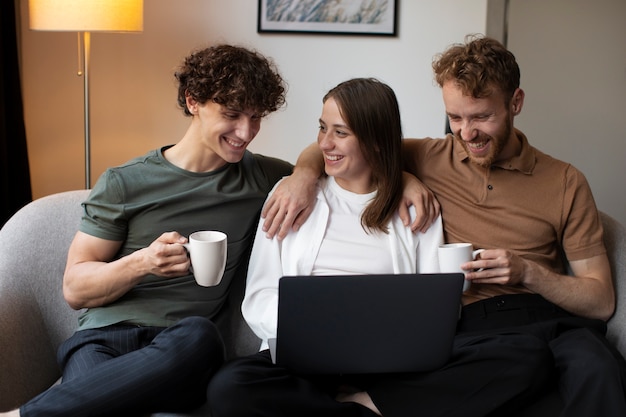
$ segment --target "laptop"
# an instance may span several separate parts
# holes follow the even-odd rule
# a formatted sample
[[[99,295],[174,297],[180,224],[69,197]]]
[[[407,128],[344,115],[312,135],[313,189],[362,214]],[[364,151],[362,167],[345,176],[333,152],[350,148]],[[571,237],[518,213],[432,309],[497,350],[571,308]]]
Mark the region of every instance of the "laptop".
[[[461,272],[429,274],[348,275],[332,276],[284,276],[279,282],[278,321],[277,338],[269,341],[273,362],[299,374],[351,374],[421,372],[437,369],[445,364],[450,356],[459,313],[464,276]]]

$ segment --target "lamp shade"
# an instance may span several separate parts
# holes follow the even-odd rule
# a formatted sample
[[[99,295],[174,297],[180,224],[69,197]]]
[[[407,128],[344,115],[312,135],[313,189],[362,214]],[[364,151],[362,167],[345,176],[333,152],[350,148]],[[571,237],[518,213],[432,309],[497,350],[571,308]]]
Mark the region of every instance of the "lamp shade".
[[[143,28],[143,0],[29,0],[30,28],[34,30],[51,31],[66,31],[89,32],[107,31],[118,32],[141,32]]]

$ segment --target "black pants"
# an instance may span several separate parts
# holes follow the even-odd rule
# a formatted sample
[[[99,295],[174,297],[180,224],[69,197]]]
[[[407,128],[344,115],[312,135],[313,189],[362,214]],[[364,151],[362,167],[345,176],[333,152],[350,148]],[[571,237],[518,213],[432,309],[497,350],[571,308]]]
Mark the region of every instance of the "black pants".
[[[328,376],[299,376],[272,364],[267,351],[233,361],[220,370],[209,385],[209,402],[214,416],[374,416],[369,410],[355,404],[348,405],[335,401],[338,386],[348,383],[368,392],[384,417],[417,416],[457,416],[461,417],[508,415],[526,405],[552,387],[558,370],[568,404],[564,415],[589,416],[622,416],[624,399],[620,359],[603,338],[604,322],[575,318],[537,296],[522,296],[500,297],[464,307],[453,349],[453,356],[447,365],[434,372],[344,377]]]
[[[606,324],[602,321],[575,317],[537,295],[507,295],[486,300],[464,307],[458,326],[457,342],[491,334],[497,337],[489,341],[489,349],[494,348],[494,343],[515,336],[519,343],[527,343],[534,339],[549,349],[552,359],[547,370],[552,374],[548,380],[557,381],[564,404],[561,416],[589,417],[626,415],[626,397],[624,391],[624,359],[605,339]],[[488,387],[492,391],[484,392],[479,386],[474,390],[476,379],[470,374],[465,375],[467,386],[472,388],[469,397],[462,398],[463,392],[458,393],[459,400],[448,405],[449,394],[440,392],[447,387],[446,381],[437,379],[440,383],[437,390],[428,389],[433,382],[430,376],[417,376],[381,382],[371,394],[384,410],[392,410],[391,414],[382,413],[385,417],[399,415],[426,402],[432,404],[425,415],[450,416],[507,416],[524,407],[538,395],[553,388],[554,384],[536,383],[532,374],[524,374],[528,379],[515,381],[514,372],[510,378],[495,378],[503,383],[501,387]],[[498,353],[506,359],[494,362],[488,356],[483,371],[498,373],[496,364],[519,360],[521,366],[527,359],[519,350],[506,348]],[[522,395],[502,403],[488,413],[473,402],[479,399],[489,400],[495,391],[495,398],[506,399],[506,394],[512,387]],[[465,346],[456,343],[452,364],[459,361],[472,360],[472,351],[481,347],[473,344]],[[454,369],[449,378],[459,377]],[[545,375],[537,374],[541,381],[545,381]],[[497,347],[491,354],[498,355]],[[526,355],[532,354],[531,348]],[[468,408],[463,410],[465,402]]]
[[[473,332],[494,329],[504,329],[514,325],[518,329],[535,335],[546,342],[554,356],[555,376],[564,405],[560,416],[626,416],[626,362],[617,349],[605,339],[606,325],[605,321],[580,318],[570,314],[537,295],[511,295],[497,297],[469,305],[465,307],[458,327],[460,332]]]
[[[168,328],[125,326],[113,326],[101,329],[79,331],[61,345],[58,355],[60,363],[64,371],[62,383],[55,385],[20,408],[22,417],[45,416],[108,416],[133,415],[154,411],[182,411],[192,409],[206,402],[206,387],[211,376],[224,362],[224,345],[216,327],[211,321],[198,317],[189,317]]]
[[[235,359],[221,369],[213,378],[208,388],[208,400],[212,417],[254,417],[262,416],[273,417],[285,416],[292,417],[336,417],[340,416],[353,417],[376,417],[375,413],[355,403],[342,403],[335,400],[336,393],[343,380],[338,376],[299,376],[273,364],[268,349],[253,355]]]

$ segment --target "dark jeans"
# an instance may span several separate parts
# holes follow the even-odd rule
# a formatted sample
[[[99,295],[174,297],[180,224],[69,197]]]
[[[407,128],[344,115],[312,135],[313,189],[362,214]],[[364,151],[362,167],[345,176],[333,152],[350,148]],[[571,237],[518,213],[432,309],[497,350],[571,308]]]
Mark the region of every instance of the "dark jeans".
[[[59,362],[64,372],[62,383],[54,386],[22,406],[20,412],[23,417],[42,416],[104,416],[135,415],[140,412],[163,411],[182,411],[194,408],[204,403],[206,399],[206,387],[210,378],[224,362],[224,345],[218,330],[211,321],[198,317],[189,317],[168,328],[127,326],[111,326],[106,328],[79,331],[61,345],[58,354]]]

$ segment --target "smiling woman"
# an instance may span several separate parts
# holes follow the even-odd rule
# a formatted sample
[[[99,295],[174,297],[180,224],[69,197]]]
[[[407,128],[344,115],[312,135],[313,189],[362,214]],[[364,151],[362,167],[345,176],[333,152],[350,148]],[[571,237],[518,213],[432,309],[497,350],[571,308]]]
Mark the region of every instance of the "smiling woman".
[[[339,84],[324,95],[320,130],[318,134],[318,144],[325,157],[325,170],[342,188],[355,193],[364,194],[377,190],[377,195],[365,210],[362,217],[365,227],[383,230],[399,203],[402,185],[401,172],[398,168],[401,164],[400,149],[402,134],[399,106],[394,92],[389,86],[374,79],[352,79]]]
[[[399,108],[394,91],[386,84],[371,78],[357,78],[340,83],[324,96],[318,136],[318,146],[324,156],[326,176],[320,180],[315,189],[315,200],[310,218],[296,231],[288,233],[282,241],[266,239],[260,222],[254,242],[250,260],[245,294],[241,309],[249,327],[263,340],[259,354],[234,360],[217,374],[209,389],[209,402],[214,416],[267,414],[290,416],[348,415],[375,416],[378,411],[366,392],[359,388],[367,382],[386,380],[386,375],[369,375],[365,379],[317,375],[313,378],[298,375],[287,367],[273,363],[268,349],[277,332],[278,298],[279,279],[287,275],[302,275],[317,279],[325,275],[395,274],[438,271],[437,247],[443,241],[441,217],[424,233],[412,233],[402,222],[397,211],[401,196],[402,179],[401,160],[402,131]],[[351,393],[360,392],[355,396],[349,395],[336,385],[356,384]]]

